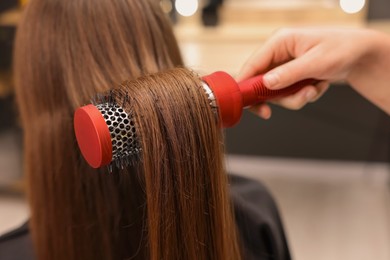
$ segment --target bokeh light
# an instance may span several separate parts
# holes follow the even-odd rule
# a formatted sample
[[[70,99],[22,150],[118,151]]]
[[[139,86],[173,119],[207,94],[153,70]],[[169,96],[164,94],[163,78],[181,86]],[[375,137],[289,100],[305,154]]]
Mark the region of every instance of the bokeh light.
[[[365,0],[340,0],[340,6],[344,12],[349,13],[356,13],[362,10],[365,4]]]
[[[175,3],[175,7],[178,13],[183,16],[191,16],[196,13],[196,12],[198,8],[198,0],[176,0]]]

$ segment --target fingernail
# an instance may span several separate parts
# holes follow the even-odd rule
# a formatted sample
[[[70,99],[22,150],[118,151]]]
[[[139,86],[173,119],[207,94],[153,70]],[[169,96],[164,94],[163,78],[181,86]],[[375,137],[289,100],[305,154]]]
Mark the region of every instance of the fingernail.
[[[260,109],[258,111],[259,116],[264,119],[266,120],[270,118],[271,117],[271,113],[269,107],[267,106],[260,106]]]
[[[306,101],[309,101],[313,99],[317,94],[315,90],[311,89],[309,89],[306,93],[305,95]]]
[[[265,75],[264,74],[263,81],[266,87],[271,88],[275,87],[278,82],[278,76],[276,74],[272,73],[269,73]]]

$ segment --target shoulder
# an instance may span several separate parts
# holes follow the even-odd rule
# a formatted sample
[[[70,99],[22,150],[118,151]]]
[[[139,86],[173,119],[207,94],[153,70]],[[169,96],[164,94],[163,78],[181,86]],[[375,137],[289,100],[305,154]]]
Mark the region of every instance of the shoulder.
[[[28,223],[26,223],[18,228],[12,231],[0,236],[0,260],[28,260],[33,259],[33,248],[32,243],[29,232]]]
[[[285,260],[290,259],[290,256],[284,231],[278,210],[276,204],[267,188],[258,182],[247,178],[231,175],[230,178],[230,192],[233,203],[237,226],[243,243],[243,248],[245,255],[245,259],[264,259]],[[34,259],[33,247],[27,222],[24,225],[6,234],[0,236],[0,260],[27,260]]]
[[[255,180],[235,175],[230,175],[230,191],[237,225],[242,241],[246,259],[265,259],[284,260],[291,259],[284,230],[280,215],[276,203],[271,194],[265,186]]]

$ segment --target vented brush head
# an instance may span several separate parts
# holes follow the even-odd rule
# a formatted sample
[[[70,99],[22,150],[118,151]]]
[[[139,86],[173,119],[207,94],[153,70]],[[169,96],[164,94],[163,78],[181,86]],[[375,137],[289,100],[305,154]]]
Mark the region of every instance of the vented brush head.
[[[78,144],[83,156],[89,164],[94,168],[98,168],[103,166],[115,164],[118,167],[123,167],[131,163],[139,154],[141,150],[137,136],[135,124],[132,114],[128,114],[122,107],[115,102],[111,96],[105,96],[99,99],[97,103],[84,106],[76,110],[74,117],[74,128]],[[125,96],[124,103],[128,99]]]

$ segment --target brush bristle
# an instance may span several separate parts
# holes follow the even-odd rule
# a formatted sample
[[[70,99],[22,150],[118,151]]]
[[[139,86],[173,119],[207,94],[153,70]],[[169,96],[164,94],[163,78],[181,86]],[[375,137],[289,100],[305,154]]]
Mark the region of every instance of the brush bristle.
[[[127,94],[121,98],[115,97],[113,91],[110,91],[107,95],[101,94],[97,94],[92,100],[92,104],[94,104],[101,113],[109,130],[111,138],[112,150],[112,160],[108,168],[111,173],[114,167],[121,169],[130,165],[134,165],[139,159],[139,155],[142,149],[137,136],[137,131],[132,112],[127,113],[124,108],[130,100]],[[121,104],[120,105],[115,101],[122,99]]]

